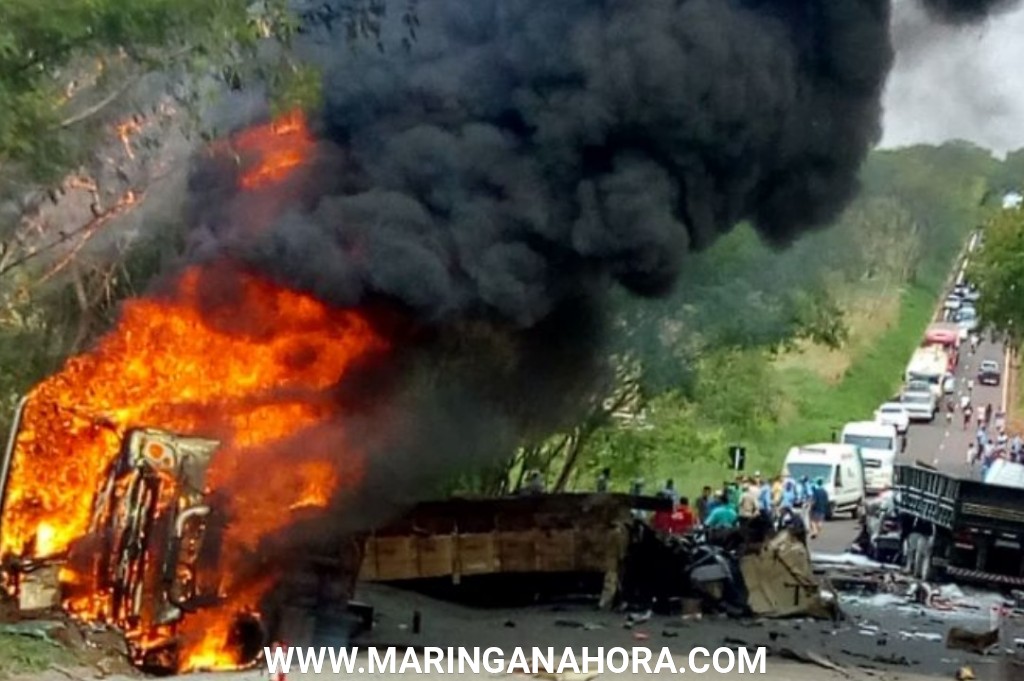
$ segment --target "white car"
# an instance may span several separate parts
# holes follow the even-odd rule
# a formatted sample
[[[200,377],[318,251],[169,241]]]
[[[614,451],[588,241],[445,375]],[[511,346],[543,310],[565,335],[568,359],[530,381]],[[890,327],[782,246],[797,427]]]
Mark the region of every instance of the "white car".
[[[934,420],[938,408],[938,404],[936,396],[933,392],[913,391],[906,391],[900,395],[900,403],[904,408],[908,415],[911,421],[921,421],[930,422]]]
[[[908,412],[901,403],[895,402],[889,402],[881,405],[874,413],[874,419],[878,424],[894,426],[899,434],[905,434],[909,428],[910,420],[910,416]]]

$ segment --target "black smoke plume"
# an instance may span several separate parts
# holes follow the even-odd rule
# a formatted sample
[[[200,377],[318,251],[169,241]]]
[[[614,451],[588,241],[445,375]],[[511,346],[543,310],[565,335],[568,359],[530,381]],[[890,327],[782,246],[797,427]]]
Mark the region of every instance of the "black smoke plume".
[[[338,305],[391,305],[421,328],[415,349],[403,353],[401,380],[388,371],[386,406],[351,416],[343,427],[362,433],[364,446],[377,452],[362,493],[379,508],[430,491],[423,481],[507,455],[513,443],[571,420],[599,374],[605,293],[612,284],[652,297],[670,290],[690,251],[707,246],[740,221],[750,221],[767,241],[781,246],[834,218],[856,192],[858,169],[880,133],[880,97],[894,56],[889,35],[890,0],[433,0],[420,4],[418,18],[403,13],[383,18],[378,44],[353,44],[324,26],[306,26],[302,50],[325,70],[325,104],[318,124],[323,165],[299,202],[273,223],[253,231],[252,200],[225,200],[215,182],[199,179],[201,254],[225,252],[276,279]],[[955,19],[995,3],[931,2],[930,6]]]
[[[954,23],[965,23],[976,22],[984,19],[992,14],[1009,9],[1019,4],[1019,0],[921,0],[928,11],[934,16],[942,20]]]

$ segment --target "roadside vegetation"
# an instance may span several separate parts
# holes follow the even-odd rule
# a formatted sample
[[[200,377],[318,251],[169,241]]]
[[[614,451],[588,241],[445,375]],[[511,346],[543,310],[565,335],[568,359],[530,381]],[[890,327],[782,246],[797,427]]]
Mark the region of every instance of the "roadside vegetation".
[[[678,291],[669,299],[653,306],[623,300],[621,311],[625,340],[617,360],[628,367],[605,400],[596,400],[592,415],[579,429],[522,450],[506,472],[505,489],[514,488],[525,469],[543,470],[550,485],[581,489],[591,487],[600,469],[610,466],[616,488],[626,490],[633,479],[642,478],[651,492],[672,477],[683,491],[694,495],[703,484],[717,485],[734,474],[726,463],[730,444],[747,448],[747,471],[776,472],[790,446],[828,440],[846,421],[872,418],[873,409],[896,393],[906,361],[932,317],[939,294],[967,237],[995,213],[1003,192],[1024,183],[1024,154],[1013,154],[1003,162],[964,142],[873,153],[863,172],[863,192],[837,223],[777,254],[759,243],[751,231],[741,228],[694,261]]]
[[[1019,187],[1024,179],[1024,151],[1000,161],[968,143],[953,143],[873,153],[862,174],[863,192],[835,224],[776,252],[761,243],[752,229],[742,226],[704,253],[693,255],[674,294],[654,303],[618,296],[609,348],[611,370],[601,388],[590,397],[590,410],[573,426],[542,441],[525,443],[501,466],[459,483],[490,494],[514,490],[527,470],[539,469],[554,489],[589,488],[601,467],[611,467],[616,489],[626,489],[633,478],[644,477],[650,490],[670,476],[690,492],[730,474],[724,462],[728,445],[746,446],[749,470],[775,471],[789,445],[827,439],[847,420],[865,418],[896,389],[904,363],[928,321],[941,285],[967,235],[986,221],[1004,190]],[[282,1],[205,3],[158,0],[128,7],[117,1],[10,0],[0,3],[0,96],[11,105],[0,111],[0,202],[70,171],[95,141],[88,134],[113,106],[123,85],[151,70],[189,70],[232,88],[254,78],[289,105],[315,104],[317,79],[260,42],[285,46],[298,25]],[[161,240],[135,244],[113,264],[73,266],[51,279],[38,265],[11,266],[23,244],[9,238],[0,215],[0,426],[5,427],[18,396],[100,335],[116,317],[119,300],[144,291],[150,279],[180,247],[174,224],[160,230]],[[353,38],[374,40],[374,20],[385,4],[382,0],[353,0],[344,16],[335,17]],[[984,291],[1007,286],[1018,272],[992,256],[988,268],[1013,277],[978,274]],[[1024,329],[1024,309],[986,309],[981,314],[1006,328]],[[987,227],[994,244],[1013,239],[1022,226],[1003,215]],[[1015,300],[986,293],[984,300]]]
[[[0,633],[0,679],[43,671],[55,664],[70,664],[73,660],[73,656],[67,648],[49,640],[16,634]]]

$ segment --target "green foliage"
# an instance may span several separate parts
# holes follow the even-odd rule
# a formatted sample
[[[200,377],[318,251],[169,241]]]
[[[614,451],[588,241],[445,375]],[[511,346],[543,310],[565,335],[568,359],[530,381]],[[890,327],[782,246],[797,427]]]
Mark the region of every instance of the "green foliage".
[[[0,633],[0,678],[16,675],[41,672],[55,664],[67,664],[72,662],[72,656],[69,651],[51,640],[17,634]]]
[[[707,251],[692,258],[677,291],[661,302],[621,300],[617,350],[631,353],[642,365],[643,400],[636,410],[642,421],[615,419],[605,423],[590,437],[580,458],[585,486],[602,466],[610,466],[621,489],[636,475],[652,480],[673,477],[687,493],[730,477],[725,454],[728,444],[746,444],[750,470],[776,471],[790,445],[828,440],[847,421],[871,418],[872,411],[898,389],[903,367],[929,321],[944,280],[969,233],[983,220],[990,198],[989,183],[1006,181],[1004,167],[987,152],[963,142],[873,153],[862,172],[863,193],[830,229],[804,237],[781,253],[765,247],[750,228],[740,227]],[[887,307],[893,297],[899,300],[900,317],[874,335],[869,345],[847,350],[850,364],[837,384],[795,361],[777,369],[775,355],[798,352],[809,343],[842,349],[850,334],[842,300],[861,300],[866,296]]]
[[[164,66],[185,60],[201,68],[226,64],[245,65],[254,63],[253,50],[262,38],[287,39],[295,24],[286,10],[286,0],[263,0],[254,4],[248,0],[3,0],[0,4],[0,130],[0,166],[15,162],[43,178],[68,161],[65,135],[61,131],[62,112],[73,82],[101,77],[105,71],[117,72],[127,63],[143,69]]]
[[[977,285],[981,294],[978,304],[979,317],[983,323],[1005,334],[1019,347],[1024,327],[1024,212],[1019,209],[1000,210],[984,228],[984,241],[970,261],[969,279]]]
[[[694,463],[709,460],[724,447],[720,433],[701,429],[697,406],[676,392],[666,392],[652,399],[641,417],[616,422],[614,426],[601,429],[591,439],[588,458],[577,476],[577,483],[581,486],[591,485],[598,472],[605,467],[610,468],[614,480],[621,481],[615,486],[624,490],[629,480],[647,476],[648,481],[653,480],[651,473],[664,460],[670,461],[674,467],[681,470]]]

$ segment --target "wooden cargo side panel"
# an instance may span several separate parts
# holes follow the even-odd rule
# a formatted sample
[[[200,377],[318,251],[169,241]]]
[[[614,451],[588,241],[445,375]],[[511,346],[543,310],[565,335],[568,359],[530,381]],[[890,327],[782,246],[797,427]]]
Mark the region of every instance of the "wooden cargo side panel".
[[[479,534],[459,534],[456,541],[457,551],[455,563],[456,567],[455,575],[491,574],[499,571],[498,551],[494,533],[483,533]]]
[[[538,531],[536,543],[537,570],[541,572],[572,572],[576,570],[575,540],[576,536],[576,530],[556,530]]]
[[[537,537],[540,533],[534,530],[529,531],[503,531],[498,534],[499,548],[499,562],[501,571],[507,573],[530,573],[538,571],[538,565],[536,547]]]
[[[416,537],[416,542],[418,570],[418,578],[432,578],[450,576],[455,568],[453,547],[455,543],[455,538],[449,534]]]

